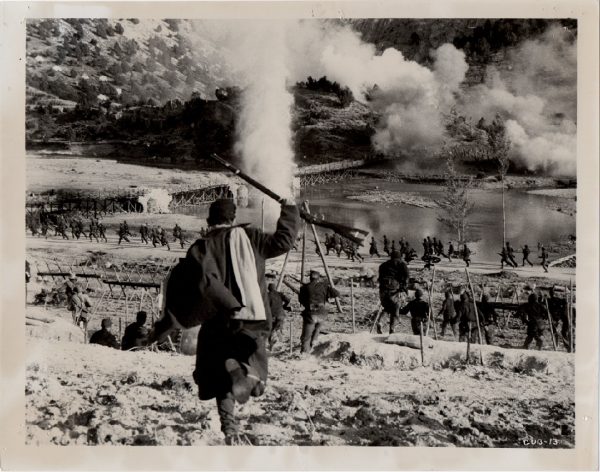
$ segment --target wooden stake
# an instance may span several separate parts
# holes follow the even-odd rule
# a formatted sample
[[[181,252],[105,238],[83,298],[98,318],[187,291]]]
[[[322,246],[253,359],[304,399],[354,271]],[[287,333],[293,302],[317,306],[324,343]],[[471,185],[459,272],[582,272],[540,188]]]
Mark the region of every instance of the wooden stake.
[[[421,353],[422,365],[424,365],[424,357],[423,338],[423,323],[424,322],[420,321],[420,330],[419,334],[420,338],[420,349]]]
[[[290,324],[289,328],[290,342],[289,341],[290,347],[290,354],[294,353],[293,352],[293,323],[291,317],[290,320]]]
[[[305,276],[305,269],[306,247],[306,222],[304,222],[303,225],[302,247],[301,267],[300,282],[301,285],[304,284]]]
[[[574,336],[573,321],[573,283],[571,278],[570,282],[569,303],[568,307],[569,333],[570,334],[569,339],[570,352],[572,353],[574,351],[573,334]]]
[[[331,276],[326,262],[321,244],[314,224],[310,224],[317,247],[319,255],[321,260],[329,283],[332,288],[335,288],[333,280]],[[336,297],[335,302],[339,313],[343,313],[343,311],[338,297]],[[304,208],[307,213],[309,213],[309,208],[308,203],[306,200],[304,203]]]
[[[553,326],[548,304],[547,299],[545,299],[545,305],[548,317],[549,325],[554,351],[557,351],[557,347],[553,329]]]
[[[482,347],[483,342],[479,320],[478,311],[476,304],[475,297],[475,293],[472,285],[470,279],[468,268],[464,268],[467,276],[467,279],[472,295],[473,304],[475,312],[476,321],[478,333],[478,337],[480,346],[480,351],[479,349],[481,365],[484,365],[483,357],[482,352],[481,345]]]
[[[354,298],[353,287],[354,283],[353,281],[353,277],[351,277],[350,280],[350,292],[351,304],[352,324],[352,331],[354,335],[356,333],[355,322],[355,309]]]
[[[436,266],[433,267],[431,285],[429,291],[429,308],[427,324],[426,331],[426,335],[428,335],[430,324],[431,321],[433,327],[434,337],[437,341],[437,332],[435,324],[435,320],[433,317],[432,299]]]
[[[470,349],[471,329],[471,323],[469,320],[468,325],[468,330],[467,347],[466,362],[467,364],[470,363]]]
[[[289,257],[290,253],[289,251],[288,251],[285,256],[281,271],[279,277],[276,288],[277,291],[280,291],[285,276],[285,272]]]

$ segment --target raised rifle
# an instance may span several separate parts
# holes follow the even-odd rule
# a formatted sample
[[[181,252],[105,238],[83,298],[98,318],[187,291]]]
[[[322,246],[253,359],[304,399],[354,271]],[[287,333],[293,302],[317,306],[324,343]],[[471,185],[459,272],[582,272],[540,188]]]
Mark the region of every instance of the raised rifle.
[[[332,222],[317,218],[309,213],[300,206],[300,217],[310,224],[331,230],[343,237],[348,239],[362,246],[365,238],[370,233],[368,231]],[[213,152],[210,157],[242,179],[276,201],[281,204],[286,200],[253,178],[244,173],[238,168]]]

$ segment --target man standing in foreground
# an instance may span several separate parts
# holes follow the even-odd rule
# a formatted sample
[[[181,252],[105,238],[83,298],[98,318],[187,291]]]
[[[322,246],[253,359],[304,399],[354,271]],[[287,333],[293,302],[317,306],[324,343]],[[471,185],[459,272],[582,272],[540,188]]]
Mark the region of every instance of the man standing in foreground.
[[[218,200],[210,205],[207,221],[209,227],[204,239],[199,239],[190,247],[185,258],[171,271],[167,284],[165,302],[165,316],[155,324],[148,341],[161,340],[177,323],[186,328],[202,323],[198,338],[194,379],[198,387],[200,400],[215,399],[226,444],[242,444],[234,412],[235,402],[246,403],[251,396],[259,396],[264,392],[268,372],[266,346],[272,323],[265,277],[265,260],[282,255],[292,249],[299,227],[299,212],[296,206],[283,203],[275,234],[265,234],[259,229],[242,225],[234,226],[236,207],[232,200]]]
[[[301,338],[301,353],[309,353],[317,338],[323,326],[327,313],[325,305],[328,299],[337,297],[340,294],[326,281],[322,280],[320,273],[314,270],[310,272],[310,281],[301,286],[299,294],[299,301],[305,309],[302,313],[303,323]]]
[[[381,264],[379,268],[379,287],[380,299],[384,312],[388,313],[390,318],[389,334],[394,333],[394,327],[400,307],[404,304],[409,276],[409,272],[408,267],[397,250],[391,253],[391,259]],[[378,335],[382,333],[381,322],[379,319],[376,326]]]
[[[405,315],[410,313],[411,317],[411,325],[414,335],[418,335],[420,334],[427,335],[422,330],[424,325],[427,321],[429,312],[429,307],[428,303],[422,300],[423,293],[421,289],[415,289],[415,298],[409,302],[406,306],[400,309],[398,313]]]

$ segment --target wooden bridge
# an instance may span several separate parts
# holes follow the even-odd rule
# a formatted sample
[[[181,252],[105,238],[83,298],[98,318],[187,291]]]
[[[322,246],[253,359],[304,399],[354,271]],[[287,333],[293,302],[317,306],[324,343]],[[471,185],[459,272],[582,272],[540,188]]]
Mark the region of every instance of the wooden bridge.
[[[337,182],[356,177],[358,173],[356,169],[362,167],[366,164],[367,160],[356,160],[352,161],[348,161],[334,162],[325,164],[306,166],[298,168],[294,175],[299,178],[301,188],[310,186]]]
[[[214,186],[195,189],[188,189],[181,191],[171,193],[172,199],[169,205],[170,210],[182,207],[189,206],[193,206],[212,202],[218,199],[227,198],[234,198],[233,193],[228,185],[216,185]]]

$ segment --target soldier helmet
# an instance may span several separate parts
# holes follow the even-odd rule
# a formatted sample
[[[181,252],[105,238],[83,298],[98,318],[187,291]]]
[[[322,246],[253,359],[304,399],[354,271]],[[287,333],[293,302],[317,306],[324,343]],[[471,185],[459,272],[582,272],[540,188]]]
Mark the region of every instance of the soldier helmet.
[[[143,324],[146,322],[147,318],[147,312],[142,310],[137,312],[136,319],[137,322]]]
[[[213,226],[219,224],[229,223],[234,221],[236,216],[236,206],[232,199],[219,199],[212,203],[209,208],[209,214],[207,220],[208,226]]]
[[[103,318],[101,322],[101,327],[104,328],[108,329],[109,328],[112,326],[112,320],[109,318]]]
[[[420,299],[423,295],[423,291],[420,289],[416,289],[415,292],[415,298],[416,298]]]
[[[319,279],[321,276],[321,275],[318,271],[314,270],[311,270],[309,274],[310,279],[313,280]]]

